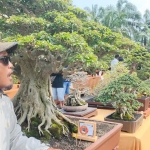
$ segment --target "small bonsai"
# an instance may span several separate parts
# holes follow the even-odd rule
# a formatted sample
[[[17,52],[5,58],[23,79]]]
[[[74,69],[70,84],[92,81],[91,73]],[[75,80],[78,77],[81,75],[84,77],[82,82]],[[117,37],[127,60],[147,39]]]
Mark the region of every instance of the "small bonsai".
[[[113,106],[116,110],[114,114],[113,113],[113,117],[117,119],[130,120],[134,119],[134,114],[136,109],[137,111],[142,105],[141,103],[136,100],[137,96],[138,93],[147,92],[149,92],[149,89],[144,82],[134,75],[128,74],[126,74],[109,83],[108,86],[101,90],[98,95],[95,99],[95,100],[104,104],[108,103],[112,103]]]
[[[72,81],[71,82],[75,84],[75,88],[71,87],[73,88],[69,88],[71,89],[71,92],[68,97],[65,101],[64,105],[69,106],[81,106],[87,104],[84,99],[81,98],[81,94],[82,94],[88,91],[89,89],[85,87],[84,84],[85,84],[88,77],[86,72],[76,72],[71,75],[67,76],[68,79]],[[83,87],[81,86],[84,86],[84,88]],[[81,88],[82,87],[82,90]]]
[[[150,96],[150,88],[149,81],[147,80],[145,81],[143,81],[140,86],[139,88],[139,92],[137,94],[137,98],[148,97]]]

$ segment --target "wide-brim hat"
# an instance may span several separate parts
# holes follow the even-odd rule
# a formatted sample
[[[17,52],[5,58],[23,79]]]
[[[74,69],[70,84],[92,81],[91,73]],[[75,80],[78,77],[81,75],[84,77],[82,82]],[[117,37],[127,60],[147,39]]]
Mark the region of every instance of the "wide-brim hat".
[[[13,51],[17,48],[18,44],[17,42],[0,42],[0,52],[7,51],[7,53],[10,53],[8,54],[13,53]]]

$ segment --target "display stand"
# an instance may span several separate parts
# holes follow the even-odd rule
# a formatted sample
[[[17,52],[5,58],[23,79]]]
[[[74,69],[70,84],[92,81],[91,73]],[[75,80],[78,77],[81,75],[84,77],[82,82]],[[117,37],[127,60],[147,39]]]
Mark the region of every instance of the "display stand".
[[[96,131],[96,122],[85,121],[83,120],[79,120],[78,127],[78,131],[77,135],[76,133],[74,133],[71,135],[77,139],[85,140],[88,141],[95,142],[97,140]]]

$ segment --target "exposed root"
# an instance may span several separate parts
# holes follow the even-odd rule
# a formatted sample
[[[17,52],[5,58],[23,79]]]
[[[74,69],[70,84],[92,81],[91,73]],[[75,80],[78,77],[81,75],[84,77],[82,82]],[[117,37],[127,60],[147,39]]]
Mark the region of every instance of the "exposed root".
[[[28,112],[28,108],[27,105],[28,107],[27,103],[23,103],[22,106],[23,111],[23,115],[19,118],[18,123],[21,125],[25,120],[27,116]]]
[[[61,113],[54,102],[54,101],[48,89],[43,86],[42,88],[37,88],[37,86],[31,82],[30,82],[28,86],[28,88],[22,89],[20,89],[24,91],[19,91],[19,96],[22,92],[22,97],[21,95],[18,99],[17,97],[17,103],[20,105],[16,105],[15,110],[17,114],[20,118],[19,119],[19,124],[22,124],[26,119],[28,124],[27,127],[28,131],[30,131],[30,129],[31,119],[34,117],[38,117],[41,119],[41,123],[38,126],[39,134],[42,135],[44,134],[43,130],[43,126],[44,126],[44,130],[48,133],[51,134],[49,130],[51,128],[52,124],[52,120],[57,124],[61,126],[62,128],[62,133],[67,136],[69,132],[70,132],[68,127],[62,123],[62,122],[58,117],[58,116],[62,118],[70,124],[72,124],[76,126],[74,123]],[[26,90],[26,91],[23,90],[27,89]]]

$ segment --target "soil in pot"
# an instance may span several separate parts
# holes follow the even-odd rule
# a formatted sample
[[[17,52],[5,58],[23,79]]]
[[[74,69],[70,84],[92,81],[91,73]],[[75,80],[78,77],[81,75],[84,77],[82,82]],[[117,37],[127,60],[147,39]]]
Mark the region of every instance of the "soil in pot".
[[[66,136],[61,137],[61,139],[58,139],[58,140],[54,138],[51,138],[50,141],[50,145],[55,148],[59,148],[63,150],[83,150],[89,146],[89,145],[93,143],[91,142],[80,140],[76,140],[74,137],[73,139],[70,133],[69,136],[66,137]],[[98,138],[102,137],[104,135],[108,132],[113,129],[116,124],[110,123],[109,122],[107,123],[99,121],[95,121],[93,122],[97,122],[97,134]],[[73,121],[77,123],[78,121],[78,119],[70,119]]]
[[[136,114],[135,112],[134,117],[134,119],[130,120],[125,120],[124,118],[124,121],[135,121],[142,116],[140,115],[142,114]],[[123,120],[119,118],[114,118],[113,114],[114,116],[114,113],[113,113],[108,116],[107,117],[107,118],[112,119],[119,120]]]

